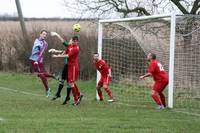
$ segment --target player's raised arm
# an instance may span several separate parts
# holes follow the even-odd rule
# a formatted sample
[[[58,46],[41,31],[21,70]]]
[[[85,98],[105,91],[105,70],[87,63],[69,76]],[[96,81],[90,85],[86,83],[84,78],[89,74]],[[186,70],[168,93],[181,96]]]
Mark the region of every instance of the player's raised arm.
[[[65,51],[62,50],[50,49],[49,48],[48,52],[54,54],[61,54]]]
[[[50,32],[51,37],[52,36],[55,36],[59,38],[59,39],[65,47],[66,47],[73,42],[71,41],[73,40],[68,41],[63,39],[58,33],[54,32]]]
[[[55,58],[67,58],[70,57],[66,54],[57,54],[59,55],[53,54],[52,57]]]
[[[59,40],[63,43],[66,41],[56,32],[50,32],[51,37],[52,36],[54,36],[58,37]]]

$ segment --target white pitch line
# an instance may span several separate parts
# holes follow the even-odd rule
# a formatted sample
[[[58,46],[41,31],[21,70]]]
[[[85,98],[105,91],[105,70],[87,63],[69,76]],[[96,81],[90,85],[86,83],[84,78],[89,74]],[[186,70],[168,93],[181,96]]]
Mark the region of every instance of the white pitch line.
[[[181,113],[189,115],[196,116],[200,117],[200,114],[196,113],[195,113],[184,111],[177,110],[173,110],[174,112]]]
[[[38,96],[44,96],[42,95],[36,94],[28,92],[17,90],[9,88],[4,87],[0,87],[0,89],[5,90],[11,91],[14,92],[23,94],[27,95]]]
[[[119,105],[124,105],[130,107],[139,107],[144,108],[149,106],[146,105],[139,105],[131,104],[133,105],[129,104],[123,103],[117,101],[115,102],[114,100],[114,104],[115,103]]]
[[[189,112],[185,111],[175,110],[177,109],[172,109],[172,111],[177,113],[181,113],[193,116],[197,116],[200,117],[200,114],[196,113]],[[148,106],[142,105],[136,105],[126,104],[118,102],[116,102],[116,104],[123,105],[131,107],[139,107],[144,108]]]
[[[8,90],[16,93],[19,93],[27,95],[38,96],[40,97],[44,95],[41,95],[28,92],[17,90],[9,88],[4,87],[0,87],[0,89],[4,90]],[[196,113],[189,112],[177,110],[173,110],[174,112],[181,113],[189,115],[196,116],[200,117],[200,114]],[[128,106],[131,107],[138,107],[138,105],[125,104],[125,103],[118,102],[116,101],[117,104],[122,105]],[[145,105],[141,106],[143,105],[139,106],[140,107],[144,107],[142,108],[147,107]],[[1,118],[0,117],[0,121],[3,121],[5,119]]]

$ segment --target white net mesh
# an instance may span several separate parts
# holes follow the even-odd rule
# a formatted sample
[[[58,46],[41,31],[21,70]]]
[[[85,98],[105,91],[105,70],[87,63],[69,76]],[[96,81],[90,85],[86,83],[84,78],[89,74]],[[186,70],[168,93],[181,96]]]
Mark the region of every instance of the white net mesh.
[[[146,58],[146,54],[150,52],[155,53],[158,59],[164,67],[164,69],[168,72],[169,68],[169,64],[170,28],[170,17],[166,17],[164,18],[158,18],[141,20],[118,22],[103,23],[103,33],[102,56],[108,63],[111,67],[112,71],[113,80],[111,84],[111,88],[113,92],[116,99],[123,104],[138,105],[150,107],[155,105],[150,95],[151,85],[153,82],[151,78],[147,78],[145,81],[139,80],[139,76],[145,74],[148,64]],[[198,40],[200,29],[192,32],[194,29],[198,29],[198,17],[181,17],[177,17],[176,40],[175,58],[174,85],[174,105],[179,108],[186,107],[200,108],[200,103],[198,100],[200,97],[200,86],[199,88],[200,80],[200,65],[199,44]],[[165,95],[167,98],[167,87],[165,90]],[[185,36],[190,32],[189,37]],[[196,22],[191,23],[192,20]]]
[[[174,83],[175,81],[174,87],[175,93],[174,102],[176,106],[181,107],[187,108],[189,109],[200,108],[200,44],[199,40],[200,34],[200,20],[199,16],[193,16],[189,15],[191,16],[178,16],[176,19],[177,22],[176,27],[176,39],[175,60],[175,69],[174,73],[175,77]]]
[[[157,54],[158,58],[165,67],[166,70],[168,70],[168,66],[169,60],[168,62],[169,48],[169,36],[170,22],[169,24],[170,19],[157,18],[157,19],[142,20],[136,21],[123,22],[111,23],[103,23],[103,40],[102,57],[108,62],[111,67],[112,71],[113,81],[111,85],[111,89],[112,89],[115,97],[119,102],[134,105],[140,105],[145,106],[147,105],[152,106],[152,100],[150,96],[150,87],[152,82],[151,78],[144,81],[139,80],[139,76],[145,74],[148,64],[146,57],[146,53],[151,52]]]

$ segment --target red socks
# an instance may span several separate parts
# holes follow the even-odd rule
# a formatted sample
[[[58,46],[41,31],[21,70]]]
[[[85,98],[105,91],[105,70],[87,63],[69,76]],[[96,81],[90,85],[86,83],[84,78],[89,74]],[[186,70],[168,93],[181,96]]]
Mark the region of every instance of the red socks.
[[[77,96],[79,97],[80,96],[80,92],[76,84],[74,84],[74,85],[76,92]]]
[[[153,94],[152,97],[154,100],[158,105],[162,105],[160,98],[155,94]]]
[[[48,91],[49,87],[48,86],[48,82],[46,77],[44,76],[46,75],[40,74],[38,75],[42,81],[46,91]]]
[[[105,88],[105,90],[107,93],[110,99],[113,99],[112,93],[110,89],[109,88]]]
[[[74,82],[74,87],[72,87],[72,92],[74,99],[75,104],[78,100],[79,95],[80,97],[80,92],[76,84]]]
[[[103,99],[103,95],[101,89],[97,89],[97,91],[101,102]]]
[[[113,99],[112,93],[110,89],[109,88],[105,88],[105,90],[107,93],[110,99]],[[100,101],[103,100],[103,95],[101,89],[102,88],[98,89],[97,90],[98,94],[100,98]]]
[[[164,106],[165,108],[166,106],[165,97],[163,93],[161,93],[163,92],[159,93],[160,99],[162,103]]]

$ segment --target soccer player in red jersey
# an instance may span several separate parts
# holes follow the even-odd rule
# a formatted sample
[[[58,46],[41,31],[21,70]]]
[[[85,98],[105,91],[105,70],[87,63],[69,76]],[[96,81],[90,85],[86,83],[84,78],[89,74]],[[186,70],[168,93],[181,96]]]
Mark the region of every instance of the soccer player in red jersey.
[[[98,83],[96,88],[101,102],[102,100],[103,102],[103,95],[101,89],[103,87],[109,96],[110,100],[109,98],[108,102],[113,102],[114,100],[113,101],[113,96],[111,90],[109,88],[109,84],[111,80],[111,70],[109,66],[104,60],[99,58],[99,54],[98,53],[94,53],[93,58],[93,60],[97,70],[101,73],[101,78]]]
[[[52,100],[56,100],[56,99],[61,97],[61,92],[64,86],[64,82],[66,81],[68,82],[68,77],[67,79],[68,71],[68,59],[66,56],[64,59],[64,67],[63,67],[61,79],[59,80],[60,82],[58,86],[58,88],[56,94],[52,99]],[[62,43],[65,47],[66,50],[68,46],[68,45],[72,43],[72,40],[68,41],[63,39],[58,33],[54,32],[50,32],[50,35],[53,36],[57,37]],[[63,103],[63,105],[68,103],[66,102],[69,102],[70,98],[71,88],[69,85],[70,84],[67,84],[67,94]],[[49,51],[50,53],[59,54],[65,54],[65,51],[60,50],[50,49]]]
[[[67,76],[70,87],[71,85],[73,95],[74,97],[74,105],[78,105],[80,102],[83,96],[80,92],[76,84],[76,82],[78,79],[78,73],[79,69],[78,62],[78,56],[80,49],[78,45],[78,42],[79,40],[77,36],[74,36],[72,39],[71,44],[69,44],[65,51],[65,54],[53,55],[53,57],[67,57],[68,59],[68,76]]]
[[[157,103],[158,107],[157,109],[159,110],[164,109],[165,106],[166,108],[165,97],[163,93],[164,90],[168,84],[168,76],[167,72],[166,72],[161,64],[161,63],[156,60],[156,55],[152,53],[149,53],[147,56],[148,61],[150,62],[148,67],[148,71],[146,75],[140,76],[140,79],[143,79],[147,77],[152,76],[154,81],[154,85],[153,83],[152,88],[151,95],[155,102]]]

